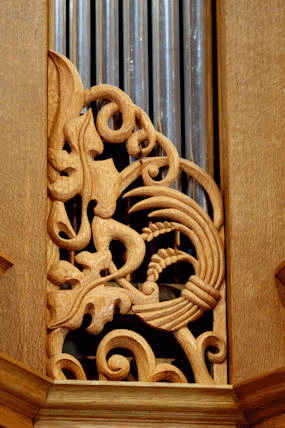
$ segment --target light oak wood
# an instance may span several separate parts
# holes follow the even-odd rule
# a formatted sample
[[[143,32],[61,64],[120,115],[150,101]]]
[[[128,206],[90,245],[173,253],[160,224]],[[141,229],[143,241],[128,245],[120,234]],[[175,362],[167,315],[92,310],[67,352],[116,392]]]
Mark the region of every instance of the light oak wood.
[[[72,381],[64,382],[56,381],[49,393],[45,408],[39,413],[38,420],[35,426],[39,428],[48,427],[101,427],[105,426],[120,427],[131,427],[135,426],[144,427],[164,426],[175,427],[220,427],[243,426],[237,424],[245,422],[233,395],[233,390],[231,386],[212,387],[206,387],[194,385],[160,384],[114,382]]]
[[[198,319],[205,311],[214,310],[221,298],[220,289],[224,284],[223,212],[221,196],[218,188],[210,176],[191,162],[180,159],[174,145],[154,128],[146,113],[132,103],[129,97],[119,89],[109,85],[99,85],[84,91],[79,75],[73,64],[63,56],[54,52],[49,53],[49,114],[48,171],[49,213],[48,222],[49,242],[48,265],[47,324],[49,332],[47,345],[48,361],[48,374],[57,379],[66,379],[65,370],[71,371],[77,379],[85,380],[85,373],[80,363],[73,356],[61,353],[68,331],[80,328],[85,313],[91,315],[91,322],[87,329],[88,333],[99,334],[107,322],[112,320],[115,307],[122,315],[131,310],[151,327],[172,332],[183,349],[191,365],[196,383],[209,384],[214,382],[205,362],[205,356],[214,364],[222,364],[226,358],[225,330],[219,331],[214,324],[214,331],[206,332],[195,338],[188,327],[189,323]],[[176,368],[168,364],[156,365],[154,354],[146,341],[136,333],[125,330],[115,330],[103,339],[97,350],[96,363],[100,380],[123,380],[128,376],[130,368],[128,360],[120,355],[114,355],[107,361],[107,353],[114,348],[126,348],[134,354],[138,370],[138,381],[157,381],[186,382],[185,376]],[[148,261],[147,278],[139,289],[130,280],[131,276],[144,261],[146,253],[146,243],[173,231],[188,238],[195,247],[195,257],[177,248],[159,248]],[[160,273],[168,267],[181,261],[189,263],[194,268],[194,272],[183,286],[180,297],[167,301],[160,301],[158,280]],[[135,188],[122,195],[132,202],[133,198],[143,198],[129,209],[129,214],[139,211],[147,213],[145,217],[161,219],[139,230],[113,218],[118,200],[127,187],[141,176],[143,185]],[[213,219],[192,199],[169,187],[178,177],[179,169],[202,186],[212,203]],[[104,160],[96,160],[104,149],[104,142],[125,144],[128,156],[135,160],[119,172],[112,157]],[[81,196],[81,213],[78,231],[71,224],[65,204],[77,195]],[[125,257],[122,266],[117,269],[109,246],[113,240],[119,240],[125,248]],[[96,101],[102,105],[94,121],[92,110],[80,115],[83,106]],[[110,129],[109,124],[114,115],[120,113],[122,117],[122,123],[119,129]],[[166,153],[163,157],[149,157],[156,144]],[[92,218],[86,214],[90,201],[96,202]],[[61,259],[60,248],[69,251],[69,260]],[[167,173],[155,181],[161,167],[167,167]],[[85,251],[90,242],[94,242],[95,252]],[[207,351],[210,346],[219,350],[216,354]],[[70,285],[68,290],[61,288],[65,284]],[[118,286],[110,287],[110,280]],[[107,270],[107,276],[100,273]]]
[[[209,386],[182,384],[134,382],[74,381],[55,381],[40,375],[23,365],[0,353],[0,425],[6,428],[31,427],[43,428],[52,427],[117,427],[155,427],[160,426],[200,428],[221,427],[243,427],[252,426],[261,428],[284,427],[285,369],[280,369],[233,386]]]
[[[46,17],[46,2],[42,0],[31,0],[12,3],[8,0],[2,0],[0,4],[0,35],[1,51],[0,72],[1,76],[0,121],[1,148],[0,165],[0,249],[14,260],[14,267],[7,270],[1,279],[0,296],[0,350],[44,374],[45,371],[45,319],[46,233],[45,219],[46,195],[46,97],[47,79],[46,70],[47,66],[46,49],[47,28]]]
[[[285,142],[285,107],[284,84],[285,49],[284,28],[285,10],[283,2],[253,0],[249,2],[244,0],[218,0],[217,5],[218,14],[219,84],[220,137],[222,172],[222,187],[225,203],[225,219],[228,303],[229,361],[230,383],[236,383],[285,365],[284,343],[285,339],[285,312],[277,292],[274,275],[276,267],[284,259],[285,249],[284,205],[285,195],[284,176]]]
[[[206,386],[162,383],[127,382],[77,381],[53,381],[32,371],[23,365],[0,353],[0,425],[6,428],[55,427],[101,427],[105,426],[120,427],[126,426],[153,427],[157,426],[184,427],[227,427],[247,426],[245,419],[239,409],[232,386]]]

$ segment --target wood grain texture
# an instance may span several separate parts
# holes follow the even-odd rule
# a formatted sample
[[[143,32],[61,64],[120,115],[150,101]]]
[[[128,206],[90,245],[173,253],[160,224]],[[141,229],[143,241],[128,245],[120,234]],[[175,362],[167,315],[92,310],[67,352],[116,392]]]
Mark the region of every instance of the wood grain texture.
[[[254,426],[259,428],[284,427],[285,369],[279,369],[234,386],[209,386],[181,384],[135,382],[69,381],[54,381],[35,372],[5,355],[0,354],[0,426],[7,428],[30,427],[34,426],[38,428],[73,427],[81,428],[92,427],[155,427],[159,426],[192,428],[229,427],[243,427]]]
[[[237,424],[246,423],[235,400],[231,386],[221,386],[205,387],[196,385],[160,384],[121,382],[67,381],[69,382],[55,381],[48,395],[46,406],[40,411],[35,426],[39,428],[54,427],[104,427],[108,426],[117,427],[152,427],[156,426],[199,428],[242,426]]]
[[[8,270],[1,279],[0,296],[0,350],[43,373],[45,369],[45,266],[46,251],[45,247],[46,235],[45,231],[46,177],[46,44],[47,33],[46,15],[46,1],[42,0],[19,1],[15,5],[7,0],[2,0],[0,7],[0,26],[1,59],[0,66],[1,79],[0,116],[1,151],[0,164],[0,196],[1,200],[0,213],[0,249],[12,257],[15,263],[14,267]]]
[[[283,2],[254,0],[249,2],[244,0],[221,0],[217,2],[218,13],[219,67],[220,125],[223,193],[225,197],[228,299],[230,383],[235,383],[284,365],[285,313],[277,292],[274,277],[276,266],[284,259],[285,249],[284,205],[285,199],[284,172],[285,146],[285,94],[284,90],[285,36],[284,27],[285,7]]]
[[[78,380],[86,380],[84,369],[77,359],[63,351],[64,340],[69,331],[79,328],[85,315],[91,316],[88,333],[99,335],[107,321],[112,322],[115,307],[123,315],[131,310],[149,326],[173,333],[189,361],[196,382],[202,384],[215,383],[207,367],[205,356],[213,365],[225,363],[226,355],[225,330],[217,330],[217,312],[213,330],[194,337],[188,325],[202,316],[204,312],[214,310],[221,299],[220,289],[224,283],[223,209],[221,195],[217,186],[208,174],[192,162],[180,158],[172,142],[156,130],[145,112],[133,103],[123,91],[111,85],[97,85],[85,91],[75,66],[63,55],[49,50],[48,73],[48,190],[50,210],[47,223],[49,238],[48,247],[47,326],[48,330],[47,349],[48,360],[47,373],[54,379],[66,380],[66,369]],[[129,330],[117,329],[103,338],[96,352],[96,363],[100,380],[122,381],[130,374],[130,362],[120,355],[107,356],[111,349],[124,348],[134,354],[139,381],[150,382],[160,381],[187,382],[187,378],[178,368],[168,364],[156,364],[154,353],[143,337]],[[159,275],[171,265],[177,266],[182,261],[194,270],[181,287],[181,293],[166,301],[160,299]],[[213,219],[191,198],[169,187],[178,177],[179,169],[202,185],[212,205]],[[157,242],[156,252],[147,256],[146,243],[173,232],[186,236],[195,249],[195,256],[170,241],[168,249]],[[119,172],[112,155],[104,161],[97,157],[103,153],[105,141],[113,144],[124,143],[128,156],[134,160]],[[140,211],[145,219],[134,227],[114,218],[121,194],[132,204],[128,214]],[[110,243],[119,240],[124,248],[124,261],[118,268],[114,260]],[[132,274],[145,263],[146,280],[139,290],[132,281]],[[97,101],[106,102],[94,117],[91,109],[80,115],[85,102]],[[68,209],[75,196],[81,196],[81,201],[76,222],[70,218]],[[114,113],[122,115],[122,124],[119,129],[112,129],[109,125]],[[122,193],[141,176],[143,185]],[[165,156],[152,156],[153,149],[158,146],[164,149]],[[169,171],[158,179],[160,167],[165,165]],[[89,203],[96,201],[93,213],[88,213]],[[95,252],[88,251],[89,243],[94,243]],[[133,205],[133,197],[144,198]],[[111,281],[120,287],[110,287]],[[60,250],[68,250],[68,256]],[[213,354],[208,348],[216,348]]]
[[[1,428],[32,428],[34,425],[33,420],[17,413],[10,409],[5,406],[0,405],[0,416]]]
[[[105,426],[120,427],[152,427],[156,426],[198,428],[248,426],[239,408],[232,386],[206,386],[158,383],[128,382],[66,381],[54,381],[38,374],[12,359],[0,353],[0,426],[5,428],[56,427],[101,427]]]

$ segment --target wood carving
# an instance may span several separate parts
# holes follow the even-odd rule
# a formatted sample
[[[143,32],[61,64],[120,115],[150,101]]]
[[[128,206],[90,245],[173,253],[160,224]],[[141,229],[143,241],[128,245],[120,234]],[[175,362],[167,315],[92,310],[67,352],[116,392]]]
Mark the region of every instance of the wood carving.
[[[277,267],[275,270],[275,277],[277,289],[278,294],[281,302],[284,307],[285,305],[285,261],[282,261]]]
[[[49,102],[48,185],[49,200],[48,231],[48,264],[47,317],[48,337],[47,346],[49,375],[58,379],[65,379],[67,370],[77,379],[85,379],[86,375],[79,361],[71,355],[62,352],[64,341],[68,332],[80,328],[84,315],[89,314],[91,321],[86,331],[94,335],[99,334],[107,322],[112,321],[115,310],[124,315],[131,310],[148,325],[157,329],[172,332],[182,347],[191,365],[197,383],[214,383],[206,364],[206,357],[214,364],[223,363],[226,357],[226,346],[223,332],[216,331],[204,332],[196,339],[191,332],[191,322],[199,318],[206,311],[214,311],[221,298],[220,290],[224,282],[223,210],[221,196],[215,183],[206,173],[193,163],[179,158],[174,145],[154,128],[147,114],[136,106],[124,92],[110,85],[98,85],[85,91],[75,67],[62,55],[50,51],[49,58]],[[96,362],[100,380],[124,380],[129,374],[129,361],[121,355],[114,355],[108,359],[109,351],[116,348],[125,348],[132,352],[136,361],[139,381],[157,381],[188,382],[180,370],[169,364],[156,364],[155,357],[148,343],[137,333],[127,330],[115,329],[104,337],[97,350]],[[182,288],[180,296],[171,300],[161,301],[159,293],[159,276],[170,266],[181,262],[188,263],[194,271]],[[147,244],[171,233],[186,237],[196,249],[192,255],[182,250],[177,246],[156,249],[148,261],[145,282],[138,288],[132,279],[134,273],[145,261]],[[180,172],[200,182],[212,204],[212,219],[195,201],[171,187]],[[140,212],[153,220],[141,228],[139,224],[133,227],[115,218],[118,200],[130,200],[129,214]],[[132,162],[120,171],[116,167],[113,158],[102,158],[106,142],[125,148]],[[112,250],[112,241],[121,241],[125,250],[122,264],[117,267]],[[78,224],[73,223],[67,207],[75,198],[80,200],[80,212]],[[95,120],[91,108],[82,115],[82,108],[92,102],[97,102],[98,109]],[[160,146],[166,156],[151,156],[155,146]],[[113,119],[121,122],[119,127],[109,126]],[[215,347],[216,353],[207,350]],[[140,184],[135,186],[139,178]]]
[[[14,265],[14,263],[12,259],[4,253],[1,250],[0,253],[0,277],[3,275],[6,270]]]

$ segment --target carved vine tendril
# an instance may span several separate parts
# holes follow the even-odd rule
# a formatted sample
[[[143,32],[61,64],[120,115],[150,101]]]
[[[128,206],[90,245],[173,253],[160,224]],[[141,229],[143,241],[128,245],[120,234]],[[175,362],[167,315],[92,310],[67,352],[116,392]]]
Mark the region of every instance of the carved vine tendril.
[[[180,159],[174,146],[165,136],[155,130],[147,114],[133,103],[127,95],[119,89],[109,85],[98,85],[85,91],[75,67],[62,55],[50,51],[49,62],[49,127],[48,172],[49,212],[48,222],[49,242],[47,306],[48,310],[48,373],[55,378],[65,379],[68,372],[77,379],[85,379],[84,369],[76,358],[63,352],[63,344],[68,332],[80,328],[84,315],[89,314],[91,320],[86,330],[93,335],[99,334],[107,323],[113,320],[114,310],[124,315],[131,310],[149,326],[173,333],[184,350],[193,370],[196,382],[205,383],[213,382],[205,362],[206,355],[213,364],[219,364],[225,360],[225,341],[214,332],[207,332],[194,339],[188,324],[197,319],[206,311],[213,311],[221,298],[220,291],[224,281],[223,214],[221,197],[217,186],[209,176],[193,163]],[[131,352],[136,362],[139,381],[157,381],[188,382],[180,370],[169,364],[157,364],[152,349],[142,336],[128,330],[114,330],[103,338],[97,350],[96,361],[100,379],[123,380],[129,376],[129,362],[124,356],[116,354],[109,358],[108,353],[116,348],[125,348]],[[166,268],[179,262],[187,263],[194,271],[183,286],[179,297],[166,301],[159,301],[159,277]],[[139,289],[130,278],[146,259],[146,245],[172,233],[182,234],[193,244],[195,250],[192,255],[178,248],[158,248],[148,261],[145,281]],[[212,205],[213,219],[192,199],[169,187],[177,178],[179,170],[198,181],[208,195]],[[136,229],[114,218],[120,197],[130,200],[129,214],[141,212],[155,221]],[[123,145],[134,161],[121,171],[117,169],[112,158],[100,159],[106,143]],[[75,197],[81,200],[79,221],[75,225],[69,215],[68,205]],[[120,241],[124,248],[123,263],[117,267],[112,249],[112,241]],[[81,115],[82,107],[96,101],[100,107],[95,118],[91,109]],[[149,156],[157,145],[166,153],[163,157]],[[109,125],[115,116],[120,118],[121,124],[117,130]],[[139,177],[144,186],[128,190]],[[216,354],[208,350],[209,346],[219,350]],[[69,257],[62,258],[63,250]]]

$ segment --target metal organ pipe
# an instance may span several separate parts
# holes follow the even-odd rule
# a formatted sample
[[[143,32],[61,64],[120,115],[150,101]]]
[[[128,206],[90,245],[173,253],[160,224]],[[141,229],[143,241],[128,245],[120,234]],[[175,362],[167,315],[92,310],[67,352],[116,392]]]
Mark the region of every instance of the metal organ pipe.
[[[134,102],[150,114],[155,126],[173,142],[181,155],[194,162],[213,175],[213,128],[212,73],[212,55],[211,0],[96,0],[94,7],[90,0],[51,0],[49,4],[50,14],[50,47],[66,55],[69,51],[69,56],[77,66],[85,88],[91,85],[91,77],[96,84],[106,83],[121,87],[131,97]],[[194,183],[190,183],[186,191],[206,208],[206,202],[202,192]],[[91,34],[96,38],[96,49],[92,53]],[[90,77],[90,63],[93,67]],[[94,35],[90,30],[95,27]],[[67,42],[66,33],[70,34]]]
[[[76,6],[76,38],[72,38],[76,40],[76,64],[83,83],[84,87],[87,88],[91,86],[91,34],[90,27],[91,23],[90,8],[90,3],[85,0],[75,0]]]
[[[50,10],[54,9],[53,10],[53,15],[54,21],[53,19],[54,31],[54,44],[52,47],[54,50],[66,56],[66,0],[54,0],[54,5],[53,9],[50,5]]]
[[[119,2],[116,0],[96,0],[96,14],[95,18],[96,32],[96,83],[100,84],[104,83],[111,84],[115,86],[119,86]]]
[[[211,0],[183,0],[183,36],[184,70],[183,76],[184,84],[184,107],[185,129],[185,157],[197,164],[213,176],[213,113],[212,72],[212,49]],[[204,206],[205,202],[202,191],[197,186],[192,184],[192,196]]]
[[[155,126],[174,143],[181,156],[181,131],[180,108],[180,77],[179,54],[179,2],[175,0],[152,0],[152,42],[153,50],[152,54],[153,60],[153,69],[152,73],[153,79],[153,117]]]
[[[124,90],[136,104],[148,113],[149,113],[149,80],[148,75],[149,71],[148,46],[148,0],[123,0],[123,40],[124,44],[123,55],[124,85]]]

